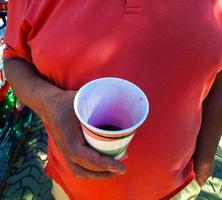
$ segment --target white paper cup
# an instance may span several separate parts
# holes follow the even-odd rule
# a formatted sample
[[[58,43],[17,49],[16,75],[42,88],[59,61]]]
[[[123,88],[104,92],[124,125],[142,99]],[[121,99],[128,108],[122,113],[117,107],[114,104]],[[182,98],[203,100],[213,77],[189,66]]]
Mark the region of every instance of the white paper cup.
[[[113,157],[118,160],[122,158],[128,146],[134,135],[137,128],[144,122],[148,115],[149,109],[149,104],[146,96],[142,90],[134,84],[124,79],[109,77],[111,78],[102,78],[91,81],[84,85],[77,93],[74,100],[74,109],[77,116],[81,123],[84,136],[88,144],[99,152],[106,155]]]

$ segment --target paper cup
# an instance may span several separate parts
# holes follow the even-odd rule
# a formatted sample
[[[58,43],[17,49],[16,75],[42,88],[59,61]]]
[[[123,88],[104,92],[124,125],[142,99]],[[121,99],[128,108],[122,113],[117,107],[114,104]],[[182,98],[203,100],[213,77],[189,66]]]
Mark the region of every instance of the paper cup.
[[[80,89],[77,93],[74,100],[74,109],[77,116],[81,123],[83,134],[88,144],[99,152],[106,155],[113,157],[118,160],[122,158],[128,146],[134,135],[136,130],[146,119],[149,111],[149,104],[146,96],[141,89],[134,84],[126,80],[118,78],[101,78],[89,82],[82,87]]]

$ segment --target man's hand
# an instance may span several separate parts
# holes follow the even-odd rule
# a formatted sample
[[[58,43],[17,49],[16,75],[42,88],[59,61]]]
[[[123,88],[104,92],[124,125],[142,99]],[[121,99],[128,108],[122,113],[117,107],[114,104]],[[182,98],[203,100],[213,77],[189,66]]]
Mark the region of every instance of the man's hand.
[[[75,115],[73,107],[73,100],[75,95],[75,91],[64,91],[50,82],[37,71],[35,66],[19,58],[4,61],[6,75],[17,97],[39,115],[43,122],[48,124],[54,138],[55,143],[60,151],[63,155],[69,168],[72,170],[76,177],[87,178],[100,179],[123,173],[125,170],[122,164],[109,157],[100,154],[88,146],[85,141],[81,130],[80,123]]]
[[[63,155],[69,168],[72,170],[75,176],[80,178],[95,179],[101,179],[109,177],[115,175],[120,174],[124,174],[125,170],[124,166],[119,162],[109,157],[102,155],[91,148],[85,142],[79,121],[75,115],[73,108],[73,100],[75,95],[75,91],[63,91],[53,96],[51,96],[48,102],[49,102],[47,118],[47,123],[53,135],[55,143],[58,148]]]
[[[207,180],[213,173],[214,167],[214,163],[208,164],[202,164],[198,163],[200,164],[196,164],[194,170],[196,175],[196,179],[198,183],[201,186],[199,187],[203,187],[203,186]]]

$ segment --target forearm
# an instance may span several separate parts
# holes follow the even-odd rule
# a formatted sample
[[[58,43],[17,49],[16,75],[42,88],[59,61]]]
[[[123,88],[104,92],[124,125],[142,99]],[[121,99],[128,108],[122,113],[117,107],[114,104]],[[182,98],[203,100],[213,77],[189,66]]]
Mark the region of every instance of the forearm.
[[[214,158],[219,141],[221,136],[222,130],[222,78],[222,74],[220,73],[217,78],[208,96],[205,100],[203,106],[203,112],[202,123],[200,131],[198,136],[196,148],[194,156],[194,167],[197,174],[201,176],[206,176],[208,175],[203,173],[207,173],[211,170],[214,159]],[[210,175],[209,173],[208,176]]]
[[[12,87],[15,94],[23,103],[29,107],[41,117],[43,121],[48,121],[49,116],[48,115],[46,111],[46,109],[50,105],[46,103],[49,101],[62,90],[52,84],[41,76],[34,66],[28,63],[21,59],[11,59],[13,60],[8,60],[4,62],[4,65],[6,76],[10,83],[11,87]]]

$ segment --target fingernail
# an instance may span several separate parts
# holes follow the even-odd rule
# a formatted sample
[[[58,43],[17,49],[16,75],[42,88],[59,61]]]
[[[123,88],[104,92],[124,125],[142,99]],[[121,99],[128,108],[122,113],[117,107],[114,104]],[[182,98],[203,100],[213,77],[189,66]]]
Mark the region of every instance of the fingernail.
[[[122,171],[117,174],[121,175],[124,175],[126,172],[127,171]]]
[[[125,170],[124,169],[116,168],[113,168],[109,169],[110,172],[120,174],[125,173]]]
[[[125,173],[125,167],[122,165],[118,165],[118,168],[116,165],[114,168],[114,166],[108,170],[111,172],[121,174]]]

